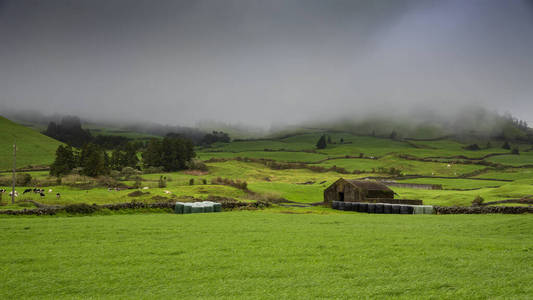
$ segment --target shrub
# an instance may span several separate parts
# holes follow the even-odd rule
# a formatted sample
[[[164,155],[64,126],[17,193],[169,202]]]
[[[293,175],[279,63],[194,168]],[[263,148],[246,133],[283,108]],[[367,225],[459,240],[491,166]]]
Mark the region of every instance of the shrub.
[[[476,196],[472,202],[472,206],[481,206],[483,204],[484,200],[481,196],[477,195],[479,196]]]
[[[119,171],[115,170],[111,170],[109,174],[109,176],[115,179],[118,179],[121,175],[121,173]]]
[[[247,187],[247,182],[245,181],[236,180],[236,181],[226,178],[217,177],[217,178],[212,180],[212,184],[214,184],[225,185],[234,187],[238,189],[240,189],[247,192],[249,191]]]
[[[520,153],[519,154],[519,149],[517,148],[513,148],[511,152],[512,154],[519,155]]]
[[[161,175],[158,182],[158,187],[161,188],[165,188],[167,185],[166,181],[166,177]]]
[[[194,185],[194,178],[191,178],[189,181],[189,185]]]
[[[206,179],[202,179],[203,184],[206,185],[207,184],[207,180]]]
[[[96,183],[100,186],[110,187],[117,186],[118,182],[113,178],[109,176],[100,176],[96,178]]]
[[[30,174],[26,173],[21,173],[16,175],[16,181],[17,185],[27,186],[31,184],[32,178],[32,177]]]
[[[203,162],[199,160],[195,159],[192,159],[187,165],[188,169],[194,170],[205,171],[203,172],[208,171],[208,169],[207,165]]]
[[[123,167],[120,173],[121,177],[122,175],[127,181],[131,176],[136,175],[141,175],[141,172],[131,167]]]

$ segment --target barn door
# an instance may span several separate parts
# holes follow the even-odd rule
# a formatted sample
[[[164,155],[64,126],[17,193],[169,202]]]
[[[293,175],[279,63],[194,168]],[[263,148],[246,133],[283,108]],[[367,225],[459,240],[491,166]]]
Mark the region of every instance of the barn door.
[[[339,198],[338,196],[339,201],[343,201],[344,203],[344,192],[339,192],[338,194]]]

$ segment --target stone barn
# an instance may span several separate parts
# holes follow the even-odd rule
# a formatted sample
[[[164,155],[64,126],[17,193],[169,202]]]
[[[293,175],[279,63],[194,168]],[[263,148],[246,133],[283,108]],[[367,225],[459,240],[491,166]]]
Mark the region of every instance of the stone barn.
[[[384,184],[375,181],[363,180],[348,180],[341,178],[324,190],[324,205],[331,205],[332,201],[359,202],[379,202],[383,200],[392,200],[394,197],[394,192]]]

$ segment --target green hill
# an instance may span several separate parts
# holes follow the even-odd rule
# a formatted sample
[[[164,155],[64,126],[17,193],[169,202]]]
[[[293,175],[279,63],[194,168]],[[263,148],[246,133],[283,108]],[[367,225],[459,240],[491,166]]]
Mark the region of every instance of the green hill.
[[[0,170],[8,170],[12,168],[13,147],[13,143],[16,139],[17,145],[17,167],[20,168],[31,166],[46,166],[52,163],[54,159],[56,149],[61,143],[34,130],[11,121],[5,118],[0,116]]]

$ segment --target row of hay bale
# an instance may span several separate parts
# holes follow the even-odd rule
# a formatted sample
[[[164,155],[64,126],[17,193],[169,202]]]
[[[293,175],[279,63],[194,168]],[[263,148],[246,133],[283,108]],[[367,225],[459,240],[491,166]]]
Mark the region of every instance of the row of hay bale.
[[[406,205],[400,204],[378,203],[347,202],[339,201],[332,201],[332,207],[333,209],[349,211],[364,212],[368,213],[387,214],[433,214],[434,210],[433,206],[429,205]]]
[[[219,203],[208,201],[203,201],[201,202],[191,202],[193,203],[177,202],[175,203],[174,212],[178,214],[200,213],[217,212],[222,212],[222,205]]]

